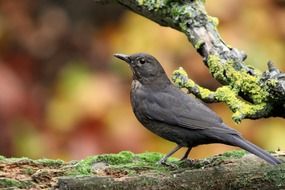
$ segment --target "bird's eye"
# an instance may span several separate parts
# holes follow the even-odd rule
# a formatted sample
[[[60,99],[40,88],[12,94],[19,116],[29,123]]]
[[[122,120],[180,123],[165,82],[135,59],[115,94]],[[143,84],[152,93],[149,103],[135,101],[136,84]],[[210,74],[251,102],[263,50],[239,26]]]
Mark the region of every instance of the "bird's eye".
[[[145,59],[140,59],[138,62],[141,64],[145,64],[146,60],[145,62]]]

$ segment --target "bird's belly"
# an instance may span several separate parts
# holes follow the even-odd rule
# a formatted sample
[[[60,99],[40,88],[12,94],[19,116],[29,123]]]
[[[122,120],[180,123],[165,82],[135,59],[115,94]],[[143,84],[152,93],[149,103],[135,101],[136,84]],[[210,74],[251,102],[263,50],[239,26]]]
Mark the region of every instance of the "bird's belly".
[[[192,144],[191,138],[191,134],[183,129],[173,126],[164,123],[158,122],[153,122],[153,121],[150,123],[144,123],[143,125],[149,130],[159,136],[163,138],[176,143],[182,146],[188,146],[191,144]]]
[[[217,139],[213,139],[208,136],[205,132],[206,131],[192,130],[180,127],[174,126],[159,122],[153,122],[153,121],[150,123],[143,123],[144,127],[161,137],[168,140],[176,143],[182,146],[187,147],[193,147],[204,144],[216,143],[220,143]]]

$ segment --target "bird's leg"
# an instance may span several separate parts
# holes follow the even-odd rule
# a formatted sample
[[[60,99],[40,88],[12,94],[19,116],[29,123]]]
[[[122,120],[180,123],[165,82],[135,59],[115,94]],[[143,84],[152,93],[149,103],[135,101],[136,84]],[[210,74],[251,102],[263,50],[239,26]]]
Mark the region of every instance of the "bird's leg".
[[[161,164],[165,164],[167,159],[181,148],[183,147],[179,145],[178,145],[166,155],[157,163]]]
[[[185,153],[181,159],[179,160],[182,161],[187,159],[190,152],[192,148],[193,147],[188,147],[187,151]]]

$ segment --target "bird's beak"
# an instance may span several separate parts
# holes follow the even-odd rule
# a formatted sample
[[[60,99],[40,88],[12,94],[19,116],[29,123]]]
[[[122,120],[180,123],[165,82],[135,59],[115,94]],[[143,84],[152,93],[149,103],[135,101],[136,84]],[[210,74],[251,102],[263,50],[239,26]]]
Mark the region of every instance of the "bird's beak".
[[[122,54],[114,54],[115,57],[120,59],[128,63],[130,63],[131,60],[130,59],[128,55]]]

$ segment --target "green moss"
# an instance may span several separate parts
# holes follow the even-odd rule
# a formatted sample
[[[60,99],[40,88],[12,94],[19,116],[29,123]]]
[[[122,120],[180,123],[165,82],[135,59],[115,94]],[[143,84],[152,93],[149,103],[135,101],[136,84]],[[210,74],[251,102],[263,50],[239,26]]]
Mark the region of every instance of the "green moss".
[[[266,104],[266,103],[255,105],[247,104],[243,103],[240,107],[241,107],[240,110],[236,111],[232,116],[232,118],[236,123],[240,123],[242,119],[247,118],[245,117],[252,118],[256,118],[260,117],[264,115],[266,116],[270,111],[272,109],[271,106]]]
[[[200,41],[197,41],[194,46],[195,49],[200,49],[201,47],[204,43],[201,39]]]
[[[164,155],[160,154],[161,153],[151,152],[147,152],[145,153],[137,154],[135,157],[135,159],[139,159],[140,162],[144,162],[151,165],[156,165],[157,163]],[[172,158],[171,157],[169,161],[171,161]]]
[[[209,68],[209,70],[214,77],[216,79],[224,83],[228,83],[228,79],[224,76],[225,66],[225,65],[222,61],[219,56],[215,55],[209,55],[208,57],[207,64]]]
[[[232,182],[232,186],[236,188],[234,189],[249,189],[249,187],[253,186],[251,185],[257,182],[254,182],[254,178],[248,176],[251,176],[247,173],[246,173],[241,177],[234,178],[234,181]]]
[[[253,103],[258,104],[264,102],[266,102],[269,96],[269,93],[261,87],[258,77],[249,75],[244,72],[242,72],[240,77],[243,77],[239,79],[243,81],[241,81],[241,87],[240,85],[241,92],[246,93],[244,94],[249,94]]]
[[[0,155],[0,161],[5,159],[5,157]]]
[[[248,153],[244,150],[233,150],[235,151],[230,151],[226,152],[221,155],[222,156],[226,158],[232,158],[239,159],[246,155]]]
[[[76,164],[75,169],[69,172],[69,175],[86,175],[91,174],[91,169],[92,165],[96,162],[97,156],[92,156],[88,157],[86,159],[82,160]]]
[[[136,0],[137,5],[148,11],[152,14],[153,14],[153,18],[157,17],[157,19],[159,19],[163,18],[168,21],[172,25],[178,27],[182,31],[186,32],[189,28],[189,23],[191,23],[191,26],[200,25],[205,20],[205,16],[203,12],[198,8],[197,7],[204,2],[200,1],[194,1],[190,4],[186,3],[182,0],[147,0],[149,1],[143,0]]]
[[[35,173],[37,171],[35,169],[31,168],[27,168],[23,170],[23,173],[29,175],[31,175]]]
[[[137,2],[139,6],[143,6],[147,8],[147,9],[151,11],[153,10],[158,11],[158,10],[166,7],[171,1],[172,0],[149,0],[151,1],[147,0],[149,1],[143,0],[137,0]]]
[[[241,92],[247,95],[254,104],[259,104],[263,102],[267,102],[269,95],[269,93],[264,89],[260,83],[260,79],[259,76],[254,76],[250,75],[244,70],[243,69],[239,70],[235,70],[234,65],[234,61],[223,62],[217,55],[209,55],[208,61],[207,61],[209,68],[210,71],[214,77],[215,78],[223,83],[227,84],[239,92]]]
[[[195,82],[188,78],[187,72],[181,67],[173,72],[172,79],[175,84],[181,88],[187,88],[191,92],[195,92],[196,96],[204,101],[214,97],[216,101],[226,103],[234,113],[232,116],[233,120],[237,123],[240,123],[243,118],[250,117],[259,117],[263,115],[267,115],[272,109],[272,107],[266,103],[268,97],[268,93],[258,84],[258,79],[252,76],[247,74],[243,71],[235,71],[232,67],[227,64],[220,63],[220,60],[218,56],[209,56],[208,64],[211,72],[214,72],[213,75],[230,84],[228,85],[217,88],[215,92],[211,91],[196,84]],[[253,100],[254,104],[243,100],[238,96],[239,92],[243,92],[249,95]],[[228,74],[229,78],[224,77]]]
[[[123,151],[117,154],[106,154],[95,156],[89,157],[77,163],[75,169],[68,174],[73,175],[88,175],[92,173],[92,166],[96,163],[102,162],[107,164],[108,167],[112,169],[125,171],[128,173],[133,173],[133,169],[140,168],[147,168],[152,169],[158,171],[165,171],[168,169],[167,168],[161,165],[157,164],[157,163],[163,156],[162,154],[149,152],[145,153],[137,154],[127,151]],[[174,158],[169,158],[167,162],[175,162],[178,160]]]
[[[60,166],[64,164],[64,161],[60,160],[47,159],[43,159],[33,160],[29,158],[24,157],[20,158],[8,158],[2,157],[2,159],[0,157],[0,160],[2,160],[6,162],[9,163],[24,163],[28,164],[30,163],[39,164],[45,166],[49,166],[56,167]]]
[[[0,187],[3,188],[14,187],[18,187],[18,189],[21,185],[21,183],[17,180],[12,179],[8,178],[0,178]]]
[[[26,157],[17,158],[11,157],[13,158],[6,158],[2,160],[4,163],[20,163],[18,162],[23,163],[28,163],[28,164],[33,162],[33,160]]]
[[[261,85],[259,81],[260,81],[260,77],[256,76],[249,75],[246,71],[242,70],[236,71],[230,64],[226,70],[226,73],[230,82],[229,82],[231,86],[233,86],[241,92],[247,95],[254,104],[259,104],[268,100],[269,94]]]
[[[203,101],[204,100],[210,97],[214,96],[214,92],[209,90],[205,88],[203,88],[199,86],[198,88],[200,93],[200,97]]]
[[[227,152],[221,155],[216,156],[204,159],[205,160],[198,160],[190,164],[186,161],[182,162],[175,158],[169,158],[168,162],[171,166],[171,167],[158,164],[158,162],[163,156],[162,154],[153,152],[149,152],[138,154],[136,154],[126,151],[121,152],[117,154],[108,154],[89,157],[81,161],[76,165],[75,169],[70,172],[69,175],[88,175],[92,174],[92,167],[97,163],[102,163],[102,162],[106,164],[106,169],[104,166],[104,171],[107,171],[111,173],[121,173],[124,175],[132,175],[138,173],[140,173],[145,170],[149,172],[158,173],[167,173],[173,170],[178,169],[188,168],[192,169],[199,168],[214,166],[224,163],[224,160],[233,159],[238,159],[243,157],[247,153],[242,150],[237,150],[235,151]]]
[[[188,161],[186,161],[180,162],[179,166],[181,167],[179,168],[190,169],[197,169],[211,167],[222,165],[226,160],[239,159],[243,157],[243,156],[247,154],[247,152],[243,150],[235,150],[233,151],[225,152],[225,153],[210,157],[204,159],[196,160],[192,161],[190,165]]]
[[[234,67],[234,61],[223,62],[217,55],[210,55],[208,59],[208,63],[209,69],[213,76],[218,80],[223,83],[228,84],[228,86],[220,88],[216,91],[216,96],[218,100],[227,103],[230,107],[233,112],[233,120],[238,123],[245,117],[249,117],[267,115],[271,109],[270,105],[266,104],[269,100],[269,93],[260,83],[260,75],[255,76],[249,75],[244,69],[236,70]],[[253,104],[249,102],[243,101],[237,95],[241,93],[245,95]]]
[[[216,17],[208,16],[208,20],[216,27],[217,27],[219,23],[219,19]]]
[[[117,154],[115,154],[101,155],[97,156],[96,161],[99,162],[104,162],[110,165],[115,165],[126,164],[131,162],[134,156],[135,155],[131,152],[127,151],[123,151]]]
[[[266,80],[266,85],[269,85],[267,86],[271,87],[275,88],[278,83],[278,80],[276,79],[268,79],[270,80]]]
[[[17,188],[22,189],[27,189],[32,187],[32,184],[30,182],[26,181],[19,181],[14,179],[6,178],[0,178],[0,186],[1,190],[3,188],[10,188],[8,189],[13,188],[13,189]]]
[[[273,170],[265,173],[265,179],[269,180],[271,182],[275,182],[273,183],[277,184],[275,185],[280,187],[280,186],[284,187],[285,185],[285,169],[281,167],[283,166],[282,165],[284,166],[284,164],[280,165],[278,170]]]
[[[212,167],[221,165],[225,163],[225,161],[235,159],[239,159],[243,157],[247,152],[243,150],[236,150],[232,151],[229,151],[222,154],[207,158],[203,160],[199,161],[192,166],[190,167],[194,169],[209,167]]]
[[[36,162],[44,165],[45,166],[55,166],[53,167],[59,166],[65,163],[63,162],[65,161],[60,160],[46,159],[38,159],[40,160],[36,160]]]
[[[186,71],[181,67],[178,68],[180,69],[175,70],[172,75],[172,80],[175,84],[181,88],[186,87],[184,88],[190,87],[194,87],[195,84],[192,80],[192,82],[188,80],[188,76]]]
[[[137,0],[138,4],[138,5],[142,6],[144,4],[145,0]]]
[[[217,88],[216,93],[216,95],[217,99],[230,105],[232,104],[235,105],[239,106],[235,103],[240,103],[239,99],[237,99],[237,92],[236,92],[229,86],[224,86]]]
[[[218,101],[225,102],[230,108],[234,113],[232,116],[232,118],[236,123],[240,123],[243,118],[251,116],[265,114],[269,112],[270,111],[270,107],[266,103],[256,104],[251,104],[242,100],[238,98],[237,92],[235,90],[228,86],[224,86],[217,89],[216,92],[215,96]]]
[[[215,96],[215,93],[212,91],[202,87],[196,84],[195,83],[195,82],[188,78],[187,72],[181,67],[180,68],[174,71],[172,76],[172,80],[178,87],[182,88],[186,88],[191,92],[193,92],[192,88],[198,89],[198,94],[196,94],[200,99],[205,100],[211,97]]]
[[[264,85],[267,89],[270,94],[270,97],[272,101],[275,101],[280,102],[280,100],[284,100],[284,94],[279,91],[280,90],[280,86],[282,86],[282,84],[280,84],[280,82],[276,79],[270,79],[265,81],[265,85]]]

